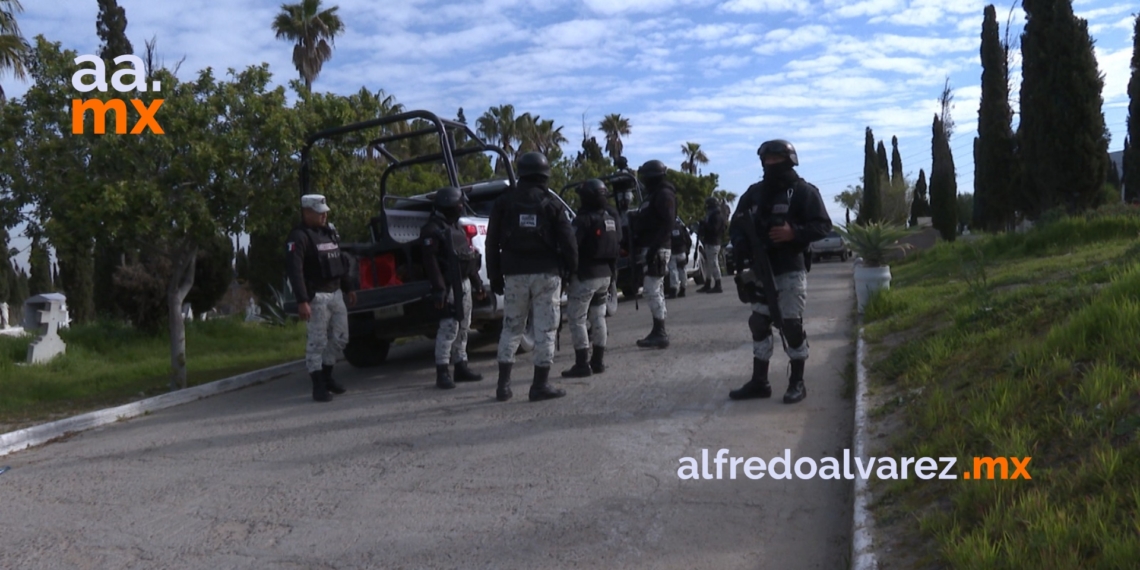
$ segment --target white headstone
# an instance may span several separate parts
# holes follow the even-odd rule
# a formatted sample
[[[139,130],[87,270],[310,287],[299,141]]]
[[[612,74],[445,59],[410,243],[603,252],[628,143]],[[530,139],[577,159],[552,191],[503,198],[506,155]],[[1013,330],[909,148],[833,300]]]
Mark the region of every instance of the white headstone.
[[[194,320],[194,316],[192,306],[190,303],[184,303],[182,306],[182,316],[184,321],[191,322]]]
[[[261,320],[260,315],[260,308],[254,299],[251,298],[247,308],[245,322],[257,322]]]
[[[9,328],[11,326],[9,320],[9,314],[8,305],[5,301],[5,303],[0,303],[0,330]]]
[[[64,310],[66,297],[58,293],[49,293],[31,297],[25,301],[23,326],[26,331],[40,336],[29,345],[27,361],[33,364],[49,361],[57,355],[65,353],[66,346],[58,334],[59,327],[66,317]]]

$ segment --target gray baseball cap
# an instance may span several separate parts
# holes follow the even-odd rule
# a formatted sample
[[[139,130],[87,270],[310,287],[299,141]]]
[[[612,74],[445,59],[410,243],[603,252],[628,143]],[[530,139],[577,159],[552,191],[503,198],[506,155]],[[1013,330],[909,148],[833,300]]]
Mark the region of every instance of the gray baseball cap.
[[[315,194],[308,194],[301,197],[301,202],[302,208],[312,210],[318,213],[324,213],[330,210],[323,195]]]

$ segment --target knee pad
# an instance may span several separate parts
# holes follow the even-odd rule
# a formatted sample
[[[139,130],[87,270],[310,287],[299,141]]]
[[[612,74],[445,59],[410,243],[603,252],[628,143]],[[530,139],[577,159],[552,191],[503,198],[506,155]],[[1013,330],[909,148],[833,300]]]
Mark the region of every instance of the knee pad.
[[[757,312],[752,312],[749,321],[749,327],[752,334],[753,341],[759,342],[771,337],[771,328],[772,322],[770,318],[766,315],[761,314]]]
[[[796,348],[801,347],[806,340],[806,333],[803,327],[802,319],[783,319],[783,329],[784,337],[790,347]]]

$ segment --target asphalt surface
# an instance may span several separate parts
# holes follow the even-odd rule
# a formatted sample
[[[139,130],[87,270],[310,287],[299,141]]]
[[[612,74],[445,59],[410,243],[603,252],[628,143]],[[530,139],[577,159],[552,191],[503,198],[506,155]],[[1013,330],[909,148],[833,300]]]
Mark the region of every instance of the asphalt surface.
[[[853,402],[844,397],[843,373],[852,357],[850,312],[853,304],[850,263],[817,263],[810,274],[806,324],[812,353],[807,365],[808,399],[788,406],[779,401],[786,384],[787,359],[779,349],[771,364],[775,398],[732,403],[726,395],[751,374],[751,344],[745,305],[739,303],[729,276],[724,295],[694,294],[669,302],[669,350],[638,349],[634,343],[650,330],[651,318],[643,300],[639,312],[628,300],[611,319],[607,372],[585,379],[560,379],[574,358],[567,330],[551,376],[569,396],[540,403],[527,402],[531,354],[521,355],[515,369],[513,401],[494,401],[494,343],[473,337],[472,367],[487,379],[448,391],[435,390],[431,341],[418,340],[393,348],[387,365],[363,371],[339,364],[335,374],[350,392],[326,404],[312,402],[307,378],[301,374],[127,421],[0,458],[11,470],[0,475],[0,568],[523,568],[846,569],[850,549],[851,491],[850,481],[727,478],[720,480],[679,480],[680,459],[727,448],[730,456],[771,458],[790,450],[793,458],[838,456],[851,445]]]

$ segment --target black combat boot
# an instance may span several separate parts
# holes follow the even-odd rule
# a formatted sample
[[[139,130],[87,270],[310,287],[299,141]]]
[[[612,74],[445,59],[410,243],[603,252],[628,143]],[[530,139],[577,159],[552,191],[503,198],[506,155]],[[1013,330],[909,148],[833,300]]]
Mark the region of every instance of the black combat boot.
[[[753,358],[753,371],[751,380],[738,389],[730,391],[730,399],[735,400],[741,400],[757,398],[767,398],[771,397],[772,392],[768,377],[769,361]]]
[[[675,299],[677,296],[677,289],[675,288],[667,288],[665,294],[666,299]]]
[[[329,393],[323,371],[315,371],[310,373],[311,380],[313,385],[313,400],[319,402],[328,402],[332,399]]]
[[[512,367],[513,363],[507,362],[498,362],[498,381],[496,393],[496,399],[501,402],[509,400],[513,396],[510,386],[510,380]]]
[[[570,377],[574,378],[591,376],[592,370],[589,361],[589,348],[584,349],[575,349],[575,364],[569,369],[562,372],[562,377]]]
[[[531,402],[559,398],[566,395],[564,390],[551,388],[548,382],[550,367],[540,367],[536,366],[534,369],[534,378],[529,393],[529,399]]]
[[[468,361],[460,361],[455,365],[454,376],[454,382],[471,382],[480,381],[483,379],[483,375],[471,371],[468,366]]]
[[[723,291],[721,281],[719,279],[715,281],[715,286],[708,292],[713,293],[723,293]]]
[[[335,381],[332,376],[333,366],[327,365],[322,365],[322,372],[323,376],[328,391],[333,394],[342,394],[346,392],[346,389]]]
[[[589,365],[594,374],[602,374],[605,370],[604,359],[605,347],[598,346],[594,345],[593,348],[593,353]]]
[[[706,278],[701,288],[696,291],[699,293],[707,293],[711,292],[711,288],[712,284],[711,280]]]
[[[442,365],[437,365],[436,387],[440,389],[451,389],[455,388],[455,384],[449,372],[449,365],[444,364]]]
[[[646,338],[638,340],[637,345],[644,348],[659,348],[663,349],[669,347],[669,339],[665,327],[665,321],[662,319],[653,319],[653,329]]]
[[[802,401],[806,396],[806,388],[804,384],[804,371],[806,360],[790,360],[791,374],[789,378],[789,386],[783,398],[784,404],[790,404]]]
[[[682,298],[686,296],[686,289],[685,287],[681,287],[678,292],[677,296],[678,298]]]

